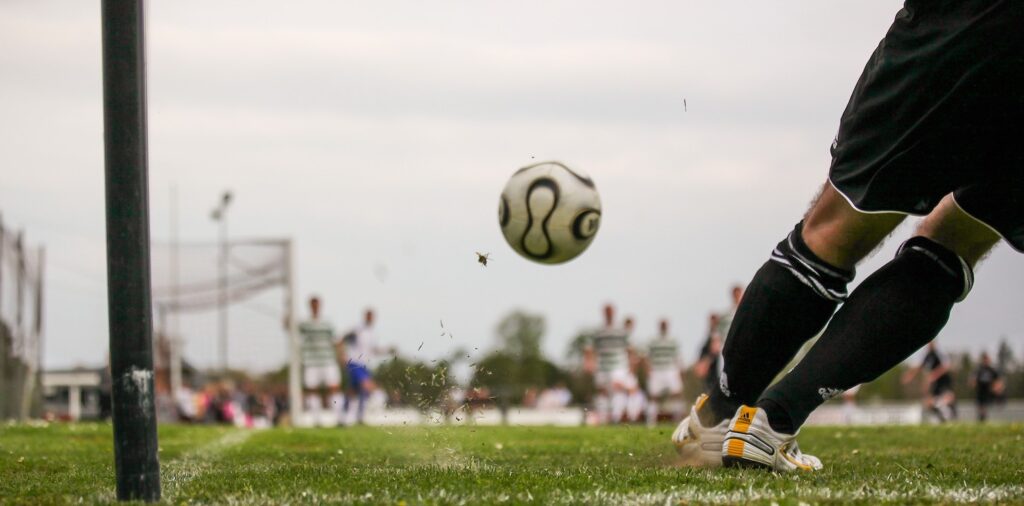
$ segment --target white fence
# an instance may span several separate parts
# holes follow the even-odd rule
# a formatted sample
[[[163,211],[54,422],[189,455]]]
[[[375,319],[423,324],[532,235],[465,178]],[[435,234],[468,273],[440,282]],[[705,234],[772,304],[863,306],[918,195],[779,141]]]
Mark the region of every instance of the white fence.
[[[507,421],[503,422],[502,413],[496,408],[484,409],[471,414],[460,410],[446,418],[438,413],[423,413],[411,408],[367,410],[365,423],[372,426],[463,425],[495,426],[505,423],[512,426],[579,426],[583,424],[585,411],[581,408],[575,407],[548,410],[511,407],[507,413]],[[816,410],[808,420],[806,425],[815,426],[851,425],[856,426],[887,425],[915,425],[932,422],[919,403],[884,403],[859,406],[852,408],[838,404],[828,404]],[[1024,401],[1011,401],[1003,405],[990,407],[989,420],[994,422],[1007,421],[1024,421]],[[958,404],[959,421],[967,423],[976,421],[976,412],[973,402],[963,401]],[[315,425],[314,420],[304,419],[298,425],[303,426]],[[326,424],[332,424],[335,419],[333,414],[327,414]]]

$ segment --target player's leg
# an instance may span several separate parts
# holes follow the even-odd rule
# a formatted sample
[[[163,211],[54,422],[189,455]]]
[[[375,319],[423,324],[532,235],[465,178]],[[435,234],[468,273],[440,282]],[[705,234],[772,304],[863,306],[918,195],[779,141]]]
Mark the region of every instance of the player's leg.
[[[941,403],[940,393],[936,390],[930,390],[925,399],[925,405],[928,412],[932,414],[939,424],[946,423],[946,418],[941,406],[940,401]]]
[[[654,427],[657,423],[658,416],[661,409],[665,402],[665,397],[660,395],[655,395],[649,391],[646,409],[646,423],[648,427]]]
[[[753,403],[785,365],[790,361],[805,342],[821,331],[837,307],[847,297],[846,284],[853,278],[855,264],[868,255],[904,218],[903,214],[889,213],[868,214],[857,211],[831,184],[827,184],[802,222],[777,245],[770,258],[760,269],[749,284],[733,320],[722,354],[724,362],[718,388],[711,390],[709,409],[700,411],[703,425],[710,426],[732,417],[740,405]]]
[[[685,410],[684,391],[684,387],[682,377],[682,371],[677,369],[667,372],[667,378],[669,383],[668,394],[665,401],[668,403],[668,408],[673,421],[677,421],[682,419]]]
[[[664,401],[664,391],[659,371],[648,370],[646,383],[648,395],[648,399],[646,417],[647,426],[652,427],[656,424],[659,411]]]
[[[610,393],[609,389],[601,386],[597,386],[593,403],[593,408],[597,416],[595,421],[599,425],[608,424],[611,419]]]
[[[311,420],[315,420],[322,408],[321,398],[319,394],[320,380],[320,375],[318,372],[318,367],[312,366],[303,366],[303,392],[306,410],[310,413]]]
[[[344,424],[345,402],[341,387],[341,375],[340,368],[335,365],[328,368],[326,380],[327,380],[328,404],[335,414],[335,421],[336,425],[340,426]]]
[[[621,423],[625,417],[628,403],[628,391],[620,381],[614,381],[611,387],[610,400],[610,423],[615,424]]]
[[[611,404],[610,397],[611,391],[610,379],[607,372],[597,371],[593,376],[595,391],[593,402],[593,409],[597,416],[596,422],[599,426],[608,423],[611,419]]]
[[[638,423],[643,415],[645,406],[649,401],[643,390],[637,388],[627,389],[627,408],[626,412],[627,420],[631,423]]]
[[[375,384],[367,367],[363,365],[359,365],[359,383],[357,389],[359,397],[358,398],[357,415],[356,420],[358,424],[364,424],[366,402],[375,388]]]
[[[798,365],[778,383],[765,392],[758,405],[766,410],[772,427],[779,432],[792,433],[801,426],[812,410],[829,398],[858,384],[871,381],[901,362],[936,336],[946,322],[954,304],[966,297],[973,283],[973,268],[1001,238],[993,230],[960,209],[951,196],[947,196],[923,222],[914,237],[904,243],[895,258],[866,279],[853,293],[822,336]]]
[[[959,417],[956,400],[956,396],[951,383],[948,389],[943,396],[946,412],[949,419],[955,421]]]

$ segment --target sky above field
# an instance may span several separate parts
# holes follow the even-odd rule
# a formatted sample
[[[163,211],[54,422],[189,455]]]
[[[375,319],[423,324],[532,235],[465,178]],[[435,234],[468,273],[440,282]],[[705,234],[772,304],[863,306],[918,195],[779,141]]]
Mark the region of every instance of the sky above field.
[[[654,333],[657,318],[667,317],[691,361],[704,336],[707,312],[726,309],[730,284],[747,281],[800,216],[825,179],[831,141],[854,81],[901,4],[895,1],[750,3],[654,1],[454,2],[445,1],[301,2],[179,0],[149,3],[148,22],[151,234],[158,241],[169,237],[170,187],[177,186],[181,240],[214,241],[218,230],[208,215],[224,189],[233,191],[229,230],[233,237],[289,237],[295,241],[298,295],[321,294],[326,316],[340,328],[353,326],[366,305],[378,309],[380,339],[414,357],[437,358],[459,345],[477,354],[493,348],[496,323],[515,308],[547,318],[546,352],[561,360],[572,335],[599,322],[601,305],[608,300],[637,318],[640,341]],[[0,4],[0,211],[5,224],[25,229],[27,241],[47,247],[46,366],[103,364],[107,343],[99,6],[97,2],[6,0]],[[497,198],[508,176],[519,167],[543,159],[558,159],[588,172],[597,183],[604,207],[602,228],[587,253],[562,267],[541,266],[518,257],[504,242],[497,223]],[[1013,290],[1024,284],[1021,257],[1002,245],[980,269],[973,295],[958,306],[940,338],[947,350],[993,350],[1003,335],[1024,353],[1024,313]],[[232,364],[263,371],[286,361],[277,293],[230,309]],[[216,314],[211,312],[181,318],[188,360],[205,367],[216,363]],[[906,223],[893,241],[859,269],[867,273],[882,263],[911,229]],[[493,262],[484,269],[473,252],[491,252]]]

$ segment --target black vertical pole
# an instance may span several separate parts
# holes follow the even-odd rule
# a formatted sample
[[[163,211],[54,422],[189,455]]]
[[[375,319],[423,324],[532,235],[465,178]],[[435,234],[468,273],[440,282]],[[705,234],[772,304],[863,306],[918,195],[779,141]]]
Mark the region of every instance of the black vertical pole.
[[[108,297],[115,461],[118,500],[158,501],[160,497],[159,466],[153,386],[152,322],[149,245],[145,61],[143,0],[102,0],[103,79]]]

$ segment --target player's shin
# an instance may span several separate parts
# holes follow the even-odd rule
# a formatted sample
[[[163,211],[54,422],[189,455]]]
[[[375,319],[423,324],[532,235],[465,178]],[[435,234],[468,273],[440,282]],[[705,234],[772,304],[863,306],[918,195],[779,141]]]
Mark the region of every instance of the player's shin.
[[[968,264],[951,251],[925,237],[915,237],[904,243],[894,259],[866,279],[837,313],[822,336],[797,366],[779,382],[766,391],[757,404],[767,412],[772,429],[790,434],[801,426],[812,411],[825,401],[858,384],[869,382],[901,362],[936,336],[946,322],[954,304],[965,297],[973,282],[973,274]]]
[[[709,393],[711,409],[701,411],[702,423],[709,426],[732,417],[741,404],[752,405],[784,366],[792,359],[803,344],[823,328],[840,302],[846,298],[846,284],[854,277],[854,272],[830,266],[815,255],[802,240],[802,222],[774,249],[770,260],[761,267],[749,285],[733,319],[722,353],[723,367],[718,388]]]
[[[344,423],[345,407],[345,399],[342,393],[336,392],[331,394],[329,401],[337,419],[337,424],[341,425]]]

